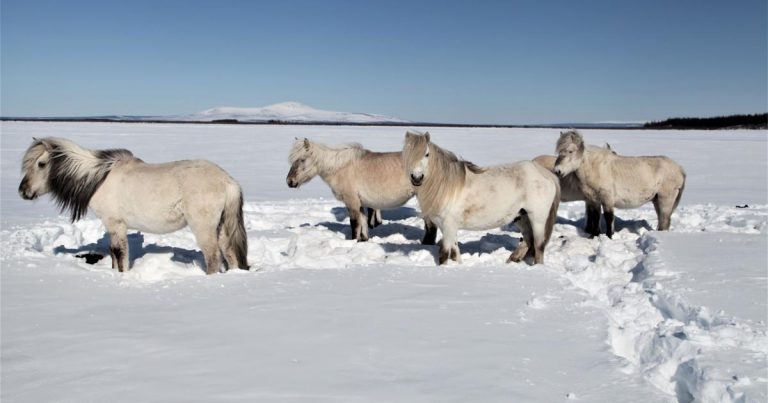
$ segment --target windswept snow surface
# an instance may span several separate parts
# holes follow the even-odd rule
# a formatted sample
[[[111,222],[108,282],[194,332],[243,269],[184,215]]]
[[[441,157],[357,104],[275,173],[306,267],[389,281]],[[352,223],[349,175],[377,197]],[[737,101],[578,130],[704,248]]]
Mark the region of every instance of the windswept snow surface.
[[[210,121],[226,119],[235,119],[242,122],[265,121],[275,120],[293,122],[328,122],[351,123],[403,123],[408,121],[385,115],[362,113],[340,112],[316,109],[304,104],[296,102],[284,102],[266,106],[250,108],[242,107],[220,107],[209,109],[189,115],[172,117],[175,119],[189,121]]]
[[[768,137],[765,131],[652,131],[582,130],[590,144],[610,143],[622,155],[665,154],[680,162],[689,174],[685,192],[669,233],[651,231],[657,223],[652,206],[618,212],[616,236],[587,239],[582,232],[583,204],[562,203],[544,265],[503,264],[520,235],[513,226],[482,232],[460,231],[463,265],[435,266],[434,248],[419,245],[422,229],[416,201],[384,213],[384,225],[372,230],[369,243],[346,240],[349,220],[342,206],[319,179],[295,191],[285,186],[288,148],[297,135],[328,143],[359,142],[375,150],[399,150],[405,128],[51,123],[2,122],[2,147],[0,260],[2,339],[2,400],[11,402],[152,401],[529,401],[647,402],[652,401],[768,401],[766,317],[768,300]],[[71,225],[48,200],[22,201],[17,194],[20,157],[33,136],[64,136],[90,148],[126,147],[148,162],[204,157],[218,162],[244,185],[250,263],[260,270],[204,276],[202,257],[189,230],[163,235],[130,233],[132,270],[124,274],[111,270],[108,257],[92,266],[74,256],[86,252],[107,253],[103,225],[93,215]],[[559,132],[545,129],[434,129],[429,130],[436,142],[481,165],[524,159],[551,152]]]

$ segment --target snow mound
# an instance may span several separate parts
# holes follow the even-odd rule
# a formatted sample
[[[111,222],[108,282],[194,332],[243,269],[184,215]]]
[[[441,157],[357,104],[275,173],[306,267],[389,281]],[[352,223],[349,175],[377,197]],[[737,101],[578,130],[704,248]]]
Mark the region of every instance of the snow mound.
[[[350,123],[404,123],[408,121],[386,115],[362,113],[341,112],[316,109],[298,102],[284,102],[262,107],[218,107],[209,109],[193,114],[173,117],[174,120],[202,121],[227,120],[237,120],[243,122],[281,121],[286,122],[327,122]]]

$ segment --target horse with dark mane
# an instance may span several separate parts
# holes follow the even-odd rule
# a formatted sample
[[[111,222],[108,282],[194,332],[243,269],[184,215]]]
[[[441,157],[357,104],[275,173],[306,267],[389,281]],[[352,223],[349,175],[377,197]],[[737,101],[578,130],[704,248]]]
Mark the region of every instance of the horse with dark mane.
[[[68,211],[73,222],[85,216],[89,208],[101,219],[109,235],[112,266],[122,272],[129,269],[127,230],[133,229],[151,233],[170,233],[189,225],[204,255],[207,275],[220,270],[222,253],[229,269],[248,269],[247,256],[248,249],[242,209],[243,201],[241,189],[237,182],[218,166],[206,160],[188,160],[157,164],[148,164],[137,158],[130,151],[122,149],[88,150],[66,139],[48,137],[34,140],[23,157],[22,168],[24,175],[19,187],[19,193],[23,199],[31,200],[50,192],[63,213]]]

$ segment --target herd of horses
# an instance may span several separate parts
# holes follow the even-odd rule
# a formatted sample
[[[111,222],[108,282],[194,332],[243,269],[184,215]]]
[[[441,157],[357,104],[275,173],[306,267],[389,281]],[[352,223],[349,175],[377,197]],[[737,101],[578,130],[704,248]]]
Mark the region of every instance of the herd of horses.
[[[685,172],[679,164],[664,156],[623,157],[609,148],[586,146],[582,135],[575,130],[561,133],[556,145],[556,156],[544,155],[529,161],[486,167],[478,166],[433,143],[429,133],[407,131],[401,152],[373,152],[357,144],[330,146],[304,139],[297,139],[290,150],[289,161],[291,165],[286,181],[289,187],[296,188],[318,176],[330,187],[335,197],[346,205],[351,225],[351,238],[361,242],[369,239],[368,230],[382,223],[380,210],[400,207],[414,196],[418,199],[425,230],[422,244],[435,245],[438,227],[442,233],[437,262],[442,265],[449,260],[462,262],[456,234],[459,229],[487,230],[514,223],[523,236],[507,262],[518,262],[531,258],[534,264],[543,263],[545,248],[551,237],[560,201],[584,201],[586,208],[585,234],[599,236],[601,212],[605,220],[605,235],[613,237],[614,208],[635,208],[652,201],[657,214],[659,230],[669,230],[671,216],[678,205],[685,186]],[[220,167],[206,160],[188,160],[157,164],[146,163],[125,149],[89,150],[65,139],[49,137],[34,140],[22,159],[23,178],[19,187],[20,197],[31,200],[49,192],[62,211],[68,211],[73,222],[83,217],[90,208],[102,221],[108,233],[112,266],[122,272],[129,269],[127,229],[153,233],[169,233],[189,225],[204,256],[207,274],[218,273],[223,261],[227,268],[247,269],[248,240],[242,211],[243,197],[239,184]]]

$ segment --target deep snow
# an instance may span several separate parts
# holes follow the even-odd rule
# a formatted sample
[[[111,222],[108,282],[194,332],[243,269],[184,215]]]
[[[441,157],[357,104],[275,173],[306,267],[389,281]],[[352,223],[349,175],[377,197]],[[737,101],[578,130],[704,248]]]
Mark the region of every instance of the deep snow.
[[[384,214],[385,224],[373,230],[368,244],[346,240],[349,219],[319,178],[296,191],[286,188],[287,150],[296,135],[331,143],[357,141],[374,150],[396,150],[401,146],[404,128],[366,127],[221,126],[2,122],[2,147],[0,261],[2,332],[2,399],[9,401],[275,401],[566,401],[764,401],[768,399],[766,320],[768,255],[767,139],[766,131],[583,131],[588,143],[608,143],[622,155],[666,154],[680,162],[688,173],[686,191],[669,233],[649,231],[656,224],[652,206],[619,212],[616,237],[588,239],[575,227],[584,223],[581,203],[563,203],[543,267],[503,263],[520,236],[513,226],[485,232],[459,232],[464,265],[434,266],[434,249],[417,244],[422,231],[416,202]],[[167,235],[131,234],[132,271],[122,275],[110,269],[108,258],[90,266],[73,255],[106,249],[102,226],[94,216],[70,225],[47,199],[29,203],[17,196],[20,156],[34,136],[64,136],[90,148],[126,147],[148,162],[204,157],[218,162],[244,185],[250,261],[261,270],[204,276],[201,256],[188,229]],[[481,165],[524,159],[553,151],[557,129],[458,129],[430,128],[435,142]]]

